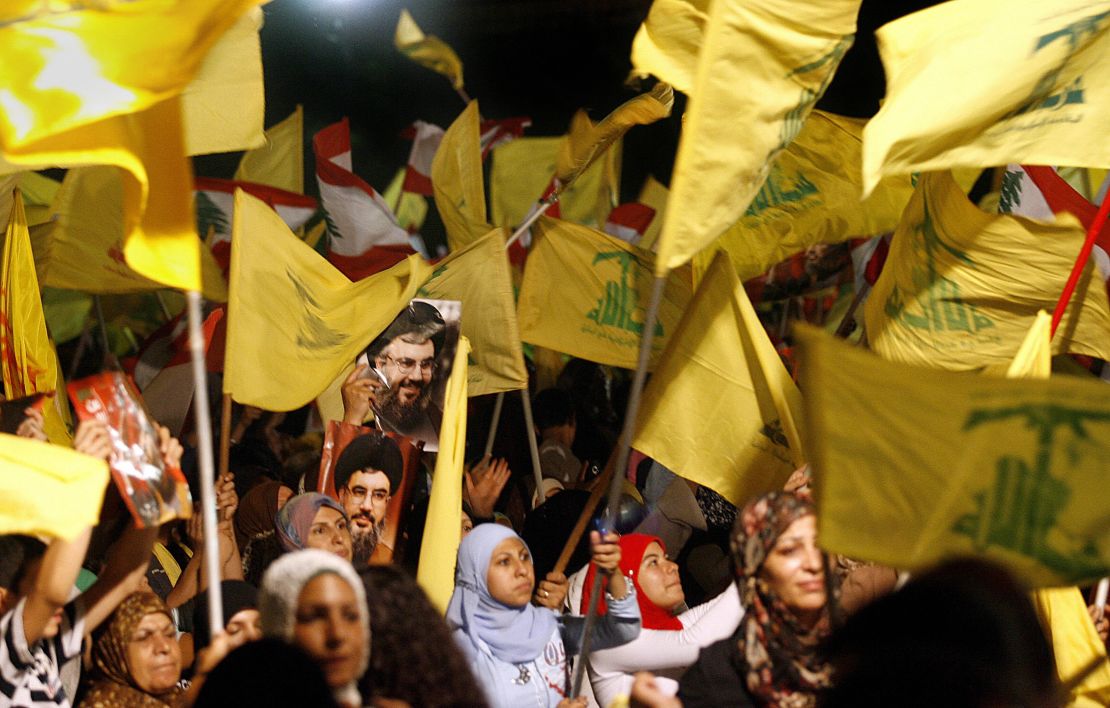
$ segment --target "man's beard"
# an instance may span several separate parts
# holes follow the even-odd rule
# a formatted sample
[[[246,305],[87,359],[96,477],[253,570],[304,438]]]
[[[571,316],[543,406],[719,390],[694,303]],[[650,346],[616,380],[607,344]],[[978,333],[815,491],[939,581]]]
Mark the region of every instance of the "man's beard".
[[[372,522],[369,527],[363,527],[356,524],[351,524],[352,538],[352,563],[357,567],[367,564],[376,547],[380,541],[384,530],[385,520],[377,522]]]
[[[383,396],[380,408],[383,418],[401,433],[417,429],[422,423],[431,398],[432,389],[430,384],[423,384],[416,398],[406,404],[400,401],[396,389],[388,389]]]

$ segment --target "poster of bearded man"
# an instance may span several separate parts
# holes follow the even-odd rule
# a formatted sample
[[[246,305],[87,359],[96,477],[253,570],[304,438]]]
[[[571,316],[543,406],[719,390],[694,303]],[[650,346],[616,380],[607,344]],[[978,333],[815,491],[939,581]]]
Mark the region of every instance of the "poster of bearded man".
[[[424,451],[437,451],[446,382],[449,378],[458,341],[461,303],[457,301],[413,299],[397,316],[383,332],[374,339],[356,361],[356,365],[368,365],[363,374],[374,382],[370,387],[370,403],[378,426],[384,431],[397,433],[424,442]]]

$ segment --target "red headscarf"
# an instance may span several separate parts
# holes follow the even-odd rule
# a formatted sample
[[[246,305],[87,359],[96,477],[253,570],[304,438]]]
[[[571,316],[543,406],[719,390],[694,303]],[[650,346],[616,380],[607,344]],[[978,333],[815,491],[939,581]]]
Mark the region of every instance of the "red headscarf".
[[[668,630],[682,630],[683,626],[680,620],[672,614],[673,608],[661,608],[648,599],[640,587],[638,576],[642,560],[648,546],[653,543],[657,543],[665,554],[665,545],[659,537],[642,534],[627,534],[620,538],[621,558],[619,566],[621,573],[632,581],[641,613],[641,625],[643,629]],[[597,567],[591,564],[585,578],[580,612],[585,615],[588,610],[589,595],[593,585]],[[598,601],[598,615],[604,615],[607,609],[604,595]]]

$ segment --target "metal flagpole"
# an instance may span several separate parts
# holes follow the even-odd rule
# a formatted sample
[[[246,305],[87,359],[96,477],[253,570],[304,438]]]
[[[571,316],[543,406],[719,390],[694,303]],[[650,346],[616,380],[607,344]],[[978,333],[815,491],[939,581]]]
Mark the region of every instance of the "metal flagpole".
[[[489,456],[491,455],[501,415],[504,398],[504,392],[499,392],[496,398],[492,415],[490,426],[484,451],[484,456]]]
[[[527,428],[526,436],[528,440],[532,462],[537,494],[534,495],[533,500],[534,503],[542,487],[542,473],[540,463],[529,393],[528,388],[520,389],[522,398],[526,428]]]
[[[512,246],[531,226],[540,217],[553,205],[558,201],[558,192],[554,193],[546,200],[530,215],[525,220],[516,230],[507,241],[505,245],[506,250]]]

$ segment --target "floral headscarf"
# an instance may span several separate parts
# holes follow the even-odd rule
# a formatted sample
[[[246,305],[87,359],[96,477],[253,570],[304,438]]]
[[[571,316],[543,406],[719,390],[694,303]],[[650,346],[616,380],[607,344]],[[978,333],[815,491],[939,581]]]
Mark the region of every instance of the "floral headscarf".
[[[731,537],[731,548],[736,568],[741,603],[745,611],[738,644],[739,653],[747,667],[746,684],[751,693],[772,705],[788,708],[805,708],[816,704],[816,692],[829,687],[831,670],[827,662],[817,652],[818,646],[831,632],[829,607],[835,600],[835,594],[831,594],[819,620],[813,628],[806,630],[760,576],[760,570],[779,537],[795,521],[816,512],[808,493],[772,492],[746,505],[737,518]],[[826,584],[834,580],[826,571]]]
[[[106,626],[99,632],[94,644],[92,654],[95,667],[95,678],[81,705],[95,707],[124,706],[142,708],[162,708],[179,705],[182,692],[178,685],[163,694],[152,695],[141,690],[134,682],[127,659],[127,649],[135,630],[145,616],[161,612],[172,620],[169,608],[156,594],[145,592],[137,592],[128,596],[114,612]]]

